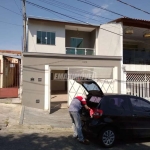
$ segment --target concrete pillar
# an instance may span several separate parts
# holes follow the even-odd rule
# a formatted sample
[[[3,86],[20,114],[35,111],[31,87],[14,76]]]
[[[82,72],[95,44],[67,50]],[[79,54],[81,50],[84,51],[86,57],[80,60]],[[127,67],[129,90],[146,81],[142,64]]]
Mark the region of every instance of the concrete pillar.
[[[96,29],[95,40],[95,55],[98,55],[98,39],[99,29]]]
[[[126,71],[125,73],[124,69],[121,69],[121,94],[126,94]]]
[[[114,91],[112,92],[117,93],[118,93],[118,87],[119,83],[118,76],[118,67],[114,67],[113,70],[113,75],[114,87]]]
[[[50,110],[50,70],[49,65],[45,65],[45,93],[44,106],[44,110]]]

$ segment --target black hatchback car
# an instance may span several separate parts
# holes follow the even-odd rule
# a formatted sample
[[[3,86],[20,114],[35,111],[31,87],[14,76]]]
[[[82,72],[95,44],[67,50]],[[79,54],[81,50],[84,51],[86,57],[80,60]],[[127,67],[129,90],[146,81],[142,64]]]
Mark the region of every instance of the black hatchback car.
[[[112,95],[104,95],[101,89],[96,82],[90,79],[81,78],[83,80],[73,79],[80,84],[85,88],[88,93],[87,98],[87,105],[93,109],[94,110],[91,115],[87,110],[83,108],[81,112],[81,119],[82,123],[83,131],[90,133],[95,137],[99,139],[100,143],[105,147],[112,147],[118,137],[126,137],[130,136],[137,137],[150,137],[150,103],[149,101],[139,97],[128,95],[118,95],[120,94]]]

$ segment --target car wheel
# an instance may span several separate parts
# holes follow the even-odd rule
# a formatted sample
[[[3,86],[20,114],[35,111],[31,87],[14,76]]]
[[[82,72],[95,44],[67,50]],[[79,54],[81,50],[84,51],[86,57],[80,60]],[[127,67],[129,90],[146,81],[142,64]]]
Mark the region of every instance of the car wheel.
[[[115,142],[116,138],[116,134],[114,129],[110,127],[106,127],[108,128],[104,128],[101,132],[99,136],[100,141],[103,146],[108,148],[113,146]]]

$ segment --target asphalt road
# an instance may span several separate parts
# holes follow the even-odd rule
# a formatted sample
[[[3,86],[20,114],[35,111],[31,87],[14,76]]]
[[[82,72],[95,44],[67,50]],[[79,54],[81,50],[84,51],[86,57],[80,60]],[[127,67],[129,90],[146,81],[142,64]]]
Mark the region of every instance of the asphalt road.
[[[3,133],[1,130],[0,132],[0,150],[88,150],[95,150],[104,149],[96,141],[91,139],[91,144],[89,145],[85,145],[81,144],[76,140],[72,138],[71,133],[63,133],[65,132],[53,133],[54,132],[47,134],[39,133],[34,134],[14,133]],[[116,150],[149,150],[150,148],[150,139],[145,139],[143,140],[126,140],[115,143],[117,144],[112,148],[109,149]]]

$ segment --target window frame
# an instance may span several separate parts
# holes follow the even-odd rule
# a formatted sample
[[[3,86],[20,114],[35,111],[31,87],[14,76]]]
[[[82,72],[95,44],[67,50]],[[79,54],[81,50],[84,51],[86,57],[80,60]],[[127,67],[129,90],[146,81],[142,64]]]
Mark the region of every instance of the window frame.
[[[56,32],[52,32],[46,31],[37,30],[36,37],[36,44],[37,44],[45,45],[56,46]],[[46,44],[45,44],[42,43],[42,32],[46,32]],[[54,33],[55,35],[55,43],[53,44],[51,44],[52,42],[51,41],[51,33]],[[37,42],[38,38],[37,34],[38,36],[38,32],[41,32],[41,37],[40,38],[41,42],[39,43]],[[50,40],[50,44],[48,44],[47,45],[48,41],[47,43],[48,36],[47,38],[47,33],[50,33]]]

